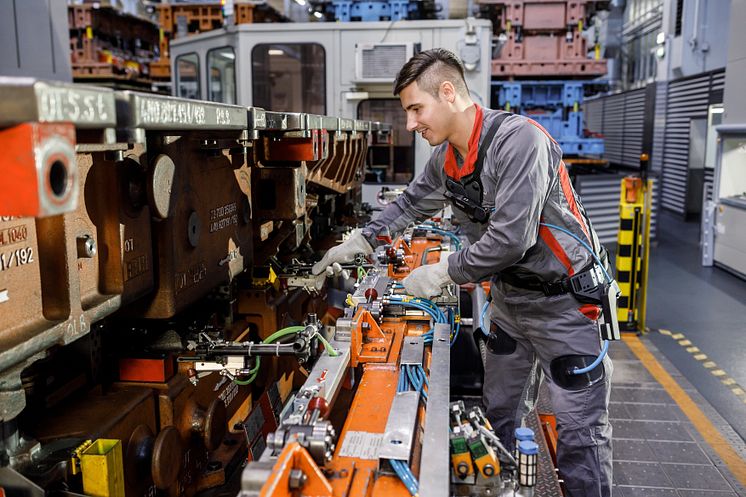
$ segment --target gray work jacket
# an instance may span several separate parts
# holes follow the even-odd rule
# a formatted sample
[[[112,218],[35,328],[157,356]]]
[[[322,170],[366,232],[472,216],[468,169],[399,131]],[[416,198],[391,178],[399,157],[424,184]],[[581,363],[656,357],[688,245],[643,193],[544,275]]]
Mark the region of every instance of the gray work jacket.
[[[560,230],[541,226],[540,222],[555,225],[570,231],[591,247],[597,247],[597,238],[585,215],[585,211],[570,182],[559,146],[538,123],[524,116],[512,115],[505,119],[487,149],[480,177],[483,185],[483,206],[494,209],[488,222],[483,224],[473,222],[454,205],[454,216],[461,222],[462,230],[469,242],[465,247],[449,256],[449,276],[458,284],[481,281],[489,277],[498,280],[500,272],[508,270],[513,273],[534,275],[545,281],[553,281],[579,271],[591,261],[592,255],[579,242]],[[387,227],[393,236],[412,223],[426,220],[445,207],[446,202],[444,161],[447,142],[436,147],[424,170],[394,202],[385,207],[377,219],[368,224],[362,232],[371,240]],[[479,143],[483,147],[484,136],[491,123],[502,111],[484,109],[482,132]]]

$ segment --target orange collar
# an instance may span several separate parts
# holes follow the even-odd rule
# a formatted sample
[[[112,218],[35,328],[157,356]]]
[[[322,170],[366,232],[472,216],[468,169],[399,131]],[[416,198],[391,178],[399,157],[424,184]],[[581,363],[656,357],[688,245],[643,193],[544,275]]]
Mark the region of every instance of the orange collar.
[[[478,155],[479,141],[483,123],[483,113],[482,109],[479,105],[475,104],[476,112],[473,128],[469,139],[467,155],[461,168],[458,167],[453,146],[449,142],[446,152],[444,167],[446,175],[458,181],[474,172],[476,160]]]

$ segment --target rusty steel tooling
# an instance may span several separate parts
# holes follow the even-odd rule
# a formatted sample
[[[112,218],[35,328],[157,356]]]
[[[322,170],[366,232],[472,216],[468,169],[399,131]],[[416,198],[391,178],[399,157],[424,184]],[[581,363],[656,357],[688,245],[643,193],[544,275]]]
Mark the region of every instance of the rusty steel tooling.
[[[21,78],[0,78],[0,144],[7,144],[3,168],[6,175],[0,187],[0,420],[14,432],[13,446],[4,446],[2,452],[12,451],[14,461],[23,460],[27,444],[14,423],[24,411],[29,384],[20,378],[28,367],[87,336],[99,351],[84,362],[70,384],[55,386],[56,402],[97,385],[104,373],[104,352],[125,360],[147,359],[135,350],[126,358],[102,337],[120,328],[113,319],[135,320],[154,330],[189,313],[200,314],[203,321],[232,318],[243,311],[239,288],[237,302],[222,306],[230,311],[217,317],[214,295],[222,287],[231,283],[257,259],[267,260],[282,250],[294,253],[308,238],[318,200],[338,197],[338,191],[312,179],[311,172],[332,155],[331,138],[357,144],[336,159],[335,188],[348,193],[357,183],[368,142],[387,137],[387,125],[307,114],[270,112],[260,109]],[[122,440],[126,464],[130,438],[135,448],[137,474],[148,469],[146,452],[160,462],[184,454],[172,492],[178,496],[209,484],[204,479],[191,479],[190,474],[208,468],[210,486],[222,476],[208,466],[208,451],[225,462],[240,452],[240,445],[227,450],[222,438],[231,419],[251,412],[250,390],[234,383],[202,380],[195,390],[210,386],[195,398],[185,391],[192,386],[183,372],[172,377],[165,367],[161,376],[135,376],[111,386],[115,390],[134,387],[158,393],[157,423],[140,420],[126,433],[106,434]],[[318,297],[298,291],[289,293],[284,282],[272,288],[278,294],[273,319],[252,321],[250,311],[244,319],[263,339],[290,315],[295,319],[321,305]],[[262,212],[252,176],[274,182],[272,193],[278,199],[294,197],[293,205],[279,218],[281,202]],[[165,487],[172,479],[171,468],[159,463],[150,467],[153,486]],[[316,339],[300,333],[294,354],[308,361]],[[84,436],[96,434],[104,423],[95,420]],[[174,442],[168,426],[178,429],[181,448]],[[272,345],[275,355],[289,346]],[[256,297],[259,307],[269,299]],[[57,421],[74,425],[70,417]],[[167,367],[169,355],[159,356]]]

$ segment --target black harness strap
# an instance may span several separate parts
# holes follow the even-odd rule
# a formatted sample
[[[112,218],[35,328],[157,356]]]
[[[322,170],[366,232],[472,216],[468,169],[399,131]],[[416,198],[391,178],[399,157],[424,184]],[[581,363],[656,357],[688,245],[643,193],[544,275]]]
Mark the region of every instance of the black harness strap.
[[[483,207],[483,186],[481,180],[481,172],[483,168],[483,163],[488,149],[496,133],[504,120],[512,114],[504,112],[497,116],[488,129],[482,141],[482,145],[479,149],[473,172],[459,180],[447,176],[446,183],[446,195],[456,207],[465,212],[473,222],[485,223],[489,220],[490,212]]]

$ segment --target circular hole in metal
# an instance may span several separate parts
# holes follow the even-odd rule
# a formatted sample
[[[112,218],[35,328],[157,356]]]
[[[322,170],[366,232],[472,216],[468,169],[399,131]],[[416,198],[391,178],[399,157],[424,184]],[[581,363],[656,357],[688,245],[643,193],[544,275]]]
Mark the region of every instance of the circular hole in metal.
[[[55,196],[62,197],[66,194],[68,179],[67,166],[61,161],[56,159],[52,164],[49,170],[49,181],[50,187]]]
[[[390,441],[391,444],[398,445],[402,444],[402,442],[401,440],[397,440],[395,439]]]
[[[440,342],[444,342],[447,340],[443,338],[438,338],[438,341]]]

